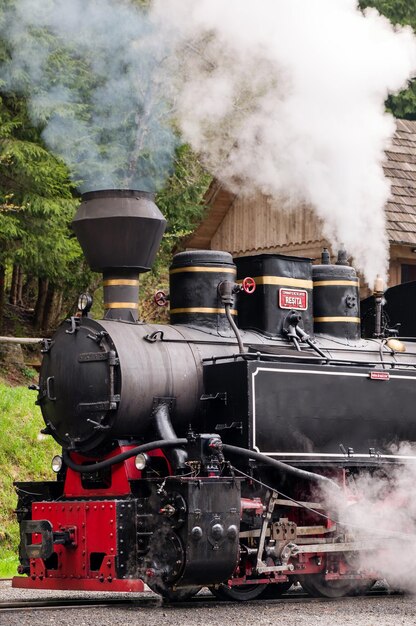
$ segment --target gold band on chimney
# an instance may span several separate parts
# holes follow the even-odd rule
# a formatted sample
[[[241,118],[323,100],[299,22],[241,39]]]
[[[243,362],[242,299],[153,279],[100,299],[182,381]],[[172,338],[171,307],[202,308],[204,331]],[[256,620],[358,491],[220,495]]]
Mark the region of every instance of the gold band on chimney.
[[[138,286],[139,284],[139,280],[137,279],[108,279],[103,281],[103,285],[104,287],[111,286]]]
[[[104,306],[105,309],[138,309],[138,303],[134,302],[111,302],[109,303],[105,303]]]

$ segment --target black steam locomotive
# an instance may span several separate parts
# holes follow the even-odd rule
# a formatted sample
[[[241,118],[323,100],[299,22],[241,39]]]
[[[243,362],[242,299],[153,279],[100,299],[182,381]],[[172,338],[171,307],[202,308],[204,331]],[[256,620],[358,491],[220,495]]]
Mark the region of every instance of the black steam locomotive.
[[[13,579],[16,587],[66,589],[142,590],[144,582],[167,599],[182,599],[206,585],[219,597],[237,600],[278,596],[297,579],[309,593],[333,598],[371,586],[375,574],[359,566],[360,550],[365,550],[327,502],[353,500],[354,475],[362,471],[387,470],[402,460],[396,449],[400,441],[416,441],[416,422],[413,415],[416,384],[416,352],[411,321],[408,340],[397,338],[397,329],[387,330],[381,291],[365,303],[366,328],[371,320],[368,338],[361,338],[359,281],[342,252],[334,265],[324,252],[321,265],[312,265],[310,259],[269,254],[233,259],[226,251],[185,251],[174,256],[170,272],[170,325],[151,325],[138,322],[138,274],[150,269],[166,225],[150,194],[133,191],[100,191],[86,194],[72,225],[92,269],[103,272],[105,315],[99,322],[89,316],[90,296],[81,295],[78,314],[62,324],[53,337],[44,340],[38,399],[46,425],[44,431],[62,445],[63,453],[52,461],[58,480],[15,484],[19,496],[17,514],[21,532],[19,572],[28,576]],[[156,301],[165,305],[168,297],[159,292]],[[392,317],[401,308],[399,296]]]

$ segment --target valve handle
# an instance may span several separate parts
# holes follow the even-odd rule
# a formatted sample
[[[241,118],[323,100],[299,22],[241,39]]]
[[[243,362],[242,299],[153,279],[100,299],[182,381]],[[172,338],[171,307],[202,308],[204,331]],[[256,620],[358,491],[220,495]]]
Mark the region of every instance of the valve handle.
[[[167,295],[164,291],[160,290],[155,293],[153,300],[154,299],[155,304],[160,307],[164,307],[168,305],[168,297]]]
[[[245,293],[250,294],[254,293],[256,289],[256,284],[255,280],[251,277],[247,277],[243,279],[242,284],[242,289]]]

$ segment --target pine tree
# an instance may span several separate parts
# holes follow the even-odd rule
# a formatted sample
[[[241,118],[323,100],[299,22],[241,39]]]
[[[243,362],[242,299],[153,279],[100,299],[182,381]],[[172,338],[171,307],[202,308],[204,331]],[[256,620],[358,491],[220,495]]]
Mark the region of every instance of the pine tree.
[[[407,25],[416,31],[416,0],[360,0],[360,6],[363,10],[368,7],[376,8],[380,13],[384,15],[394,24]],[[395,117],[399,118],[412,120],[416,119],[416,80],[409,82],[409,87],[396,96],[390,96],[386,103],[387,109],[392,112]]]

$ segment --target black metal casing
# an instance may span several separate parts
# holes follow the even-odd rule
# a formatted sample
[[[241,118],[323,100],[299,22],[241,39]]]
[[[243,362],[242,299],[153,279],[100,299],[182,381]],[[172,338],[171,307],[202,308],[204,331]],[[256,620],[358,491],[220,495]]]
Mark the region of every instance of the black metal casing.
[[[392,454],[391,446],[405,440],[416,440],[416,424],[411,410],[416,390],[416,377],[413,371],[396,369],[385,379],[370,378],[371,368],[299,363],[269,362],[254,359],[204,365],[205,390],[214,398],[207,410],[204,427],[209,432],[219,432],[224,442],[291,460],[312,461],[316,458],[344,458],[339,447],[350,448],[358,455],[368,455],[370,447],[381,453]]]
[[[172,432],[183,438],[191,425],[198,432],[216,432],[244,447],[254,447],[273,455],[339,455],[339,443],[366,453],[370,447],[388,452],[389,445],[399,440],[416,440],[412,406],[415,381],[412,369],[400,369],[400,362],[415,362],[414,350],[399,358],[382,354],[383,346],[359,340],[358,281],[354,270],[346,265],[321,265],[312,267],[310,259],[277,255],[259,255],[236,259],[239,280],[251,275],[258,285],[251,297],[244,293],[239,300],[239,325],[243,328],[240,348],[227,320],[217,286],[222,281],[235,282],[235,266],[229,253],[216,251],[195,251],[176,254],[171,267],[171,325],[121,323],[114,318],[95,321],[87,317],[68,319],[46,344],[40,377],[39,403],[49,432],[66,449],[99,454],[120,439],[151,440],[161,433],[154,414],[158,399],[168,399]],[[120,299],[134,280],[127,272],[149,269],[165,223],[151,197],[141,192],[112,190],[86,194],[73,224],[93,268],[122,274],[106,280],[120,283],[106,285],[107,294],[117,289]],[[286,340],[284,332],[291,312],[291,296],[299,301],[304,331],[313,334],[312,307],[315,306],[315,328],[327,337],[315,333],[314,343],[301,347]],[[247,346],[259,359],[242,358]],[[396,368],[384,373],[386,359]],[[264,347],[272,362],[259,355]],[[112,240],[121,229],[120,238]]]
[[[280,292],[284,290],[306,293],[306,310],[299,310],[302,316],[301,327],[309,334],[313,334],[312,268],[311,259],[273,254],[264,254],[252,256],[235,258],[237,269],[237,279],[241,281],[248,276],[254,278],[256,285],[256,290],[249,298],[243,292],[238,298],[238,322],[241,329],[252,329],[272,336],[281,335],[291,308],[282,308],[280,304]]]
[[[131,190],[102,190],[83,194],[82,202],[72,223],[75,232],[91,269],[103,272],[105,318],[136,322],[138,318],[138,303],[139,285],[138,274],[149,271],[153,264],[166,226],[166,221],[156,205],[152,194],[146,192]]]
[[[382,326],[388,329],[395,329],[398,334],[403,337],[416,337],[416,320],[415,316],[416,304],[416,281],[409,282],[397,285],[386,290],[384,294],[384,300]],[[374,297],[370,296],[361,302],[361,307],[362,329],[364,335],[371,337],[375,331],[375,315],[376,307]]]
[[[324,334],[348,340],[359,340],[361,335],[360,328],[360,311],[359,282],[354,268],[347,265],[336,265],[325,264],[321,265],[314,265],[312,269],[313,284],[314,327],[316,333]]]
[[[170,320],[172,324],[183,324],[211,329],[222,334],[230,335],[230,329],[219,293],[217,288],[220,282],[225,281],[235,282],[236,276],[236,269],[231,255],[226,252],[207,250],[199,250],[197,251],[182,252],[175,255],[170,270]],[[236,315],[235,308],[231,314]]]
[[[143,555],[140,575],[152,586],[157,588],[159,584],[199,585],[217,584],[230,577],[238,560],[240,513],[240,481],[233,478],[219,478],[215,481],[205,478],[196,479],[178,478],[171,478],[167,481],[163,495],[157,492],[157,482],[150,486],[152,490],[149,499],[144,500],[139,510],[137,531]],[[178,513],[171,518],[162,515],[165,505],[173,503]],[[146,571],[153,570],[151,579],[147,579]]]
[[[138,272],[148,271],[152,266],[166,226],[166,221],[153,200],[153,194],[134,190],[101,190],[83,194],[81,204],[73,221],[72,225],[85,255],[87,261],[93,271],[107,271],[116,268],[125,268],[134,269]]]
[[[152,427],[155,398],[173,398],[171,416],[177,433],[185,434],[189,423],[195,422],[200,411],[200,399],[203,394],[202,371],[202,359],[211,356],[214,351],[222,355],[236,353],[235,338],[224,341],[220,336],[210,335],[203,331],[184,326],[135,324],[109,320],[98,321],[85,317],[77,320],[75,327],[69,319],[60,326],[44,353],[40,374],[38,401],[48,430],[64,448],[89,451],[99,447],[102,443],[130,437],[142,437]]]

